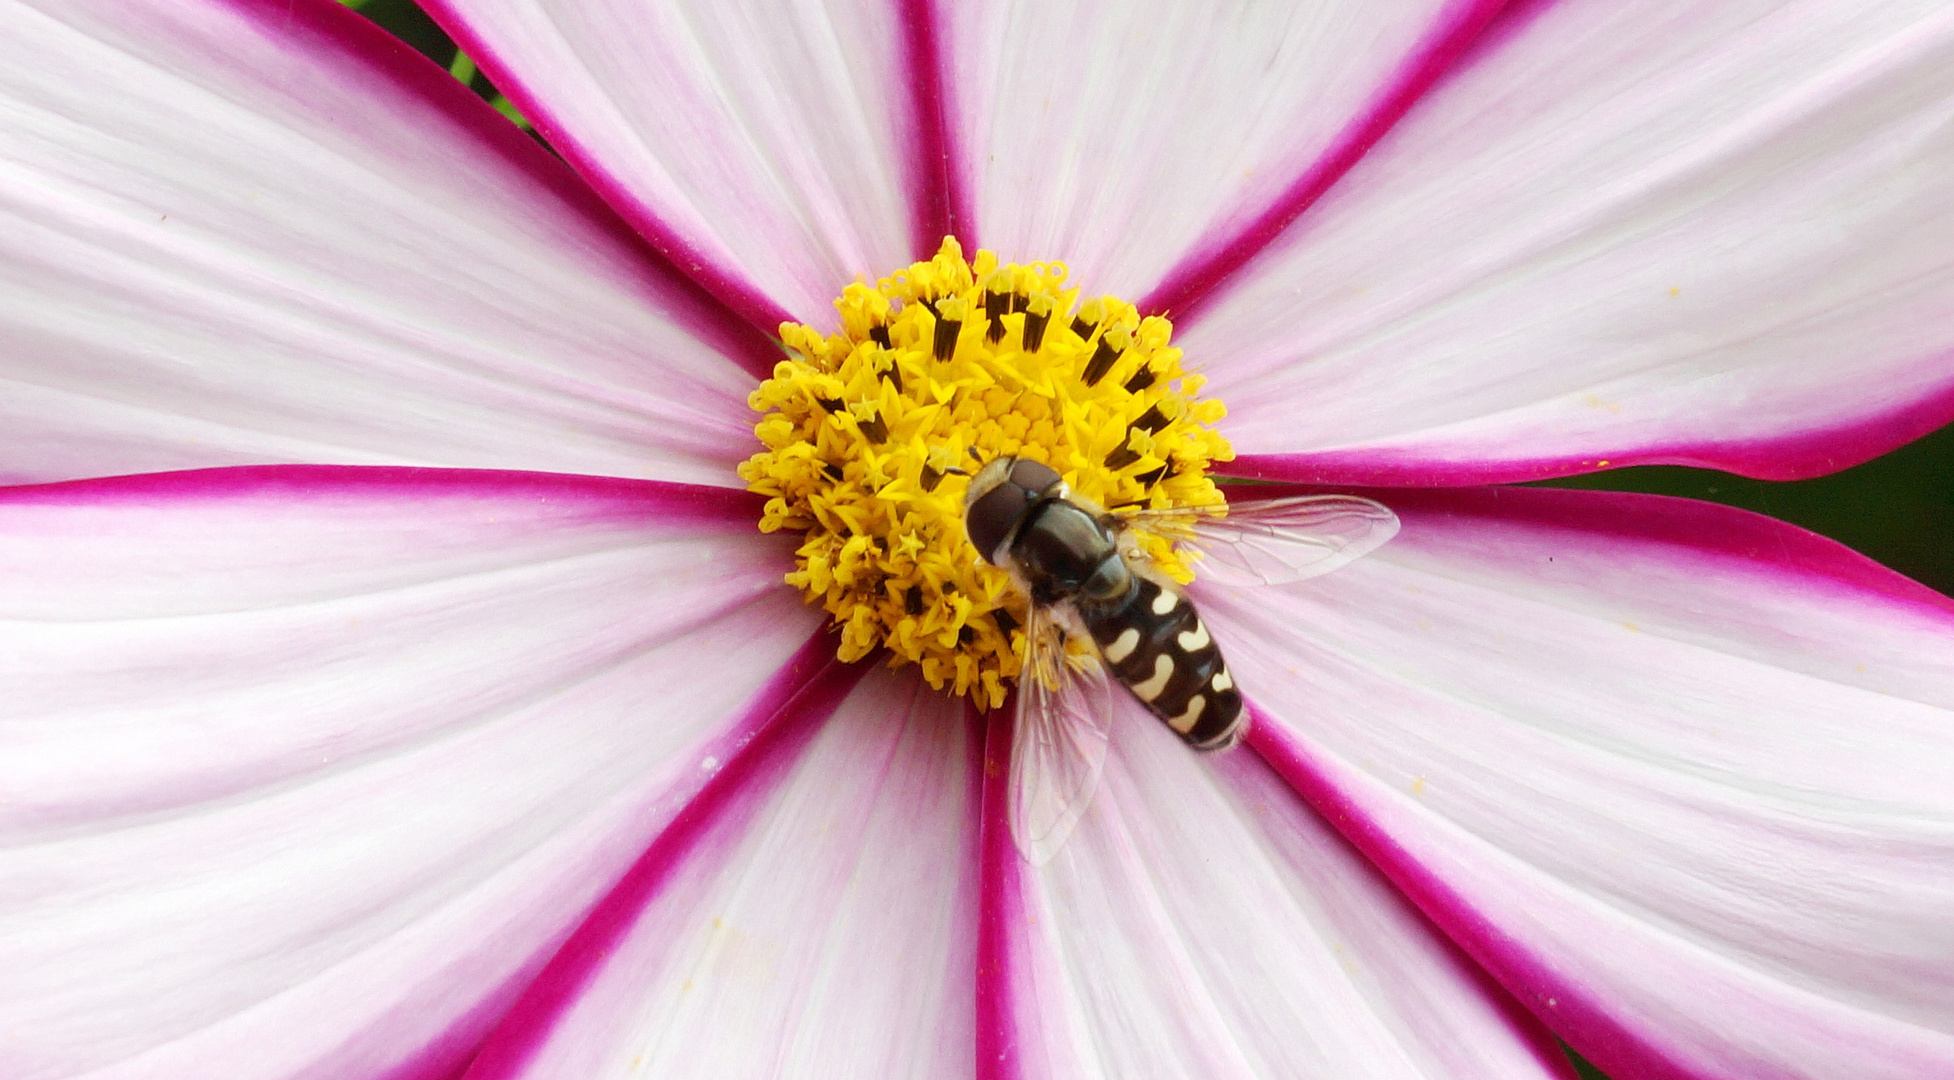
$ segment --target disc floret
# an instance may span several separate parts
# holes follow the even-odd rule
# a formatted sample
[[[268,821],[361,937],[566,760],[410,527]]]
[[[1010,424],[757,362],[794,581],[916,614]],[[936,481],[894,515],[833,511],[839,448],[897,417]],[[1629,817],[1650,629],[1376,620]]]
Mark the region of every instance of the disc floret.
[[[764,450],[741,465],[740,476],[767,499],[760,528],[806,533],[787,581],[829,612],[841,630],[840,657],[852,662],[884,646],[892,664],[917,663],[928,682],[996,708],[1019,672],[1024,611],[1005,572],[983,561],[965,536],[961,515],[968,473],[999,454],[1034,458],[1060,472],[1076,494],[1108,508],[1209,505],[1222,501],[1206,470],[1233,453],[1213,426],[1226,412],[1220,402],[1197,398],[1205,379],[1183,371],[1169,322],[1112,296],[1080,300],[1063,263],[1000,264],[989,250],[967,262],[956,240],[946,238],[937,255],[870,285],[850,284],[836,302],[841,332],[825,335],[806,325],[782,323],[781,337],[790,354],[750,398]],[[1164,573],[1187,582],[1192,569],[1176,551],[1150,539],[1147,553]]]

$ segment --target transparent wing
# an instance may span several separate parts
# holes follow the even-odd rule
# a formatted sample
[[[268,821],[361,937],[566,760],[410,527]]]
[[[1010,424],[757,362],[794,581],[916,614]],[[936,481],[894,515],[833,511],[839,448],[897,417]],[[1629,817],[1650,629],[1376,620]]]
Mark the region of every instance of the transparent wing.
[[[1067,658],[1063,633],[1050,612],[1033,605],[1025,629],[1028,652],[1024,671],[1018,682],[1017,712],[1012,743],[1009,810],[1012,835],[1020,853],[1035,866],[1045,865],[1063,845],[1092,799],[1105,764],[1115,690],[1105,668],[1095,657]]]
[[[1249,586],[1284,584],[1327,574],[1376,549],[1397,534],[1400,522],[1390,509],[1370,499],[1340,495],[1311,495],[1166,510],[1143,510],[1118,515],[1123,524],[1160,535],[1180,545],[1197,549],[1204,557],[1195,570],[1202,579],[1228,585]]]

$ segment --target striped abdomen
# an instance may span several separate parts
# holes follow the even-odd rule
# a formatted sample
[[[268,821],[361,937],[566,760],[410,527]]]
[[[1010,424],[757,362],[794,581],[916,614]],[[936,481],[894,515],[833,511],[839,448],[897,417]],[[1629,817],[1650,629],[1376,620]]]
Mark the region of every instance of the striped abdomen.
[[[1242,703],[1217,646],[1189,601],[1152,581],[1136,575],[1126,596],[1106,604],[1080,604],[1079,613],[1115,676],[1189,744],[1203,751],[1231,746],[1243,730]]]

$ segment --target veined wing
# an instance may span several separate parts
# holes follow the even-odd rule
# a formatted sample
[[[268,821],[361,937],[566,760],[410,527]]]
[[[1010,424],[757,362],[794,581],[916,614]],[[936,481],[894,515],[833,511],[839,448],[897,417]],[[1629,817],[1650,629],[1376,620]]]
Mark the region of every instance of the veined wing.
[[[1096,657],[1067,658],[1063,634],[1050,613],[1033,604],[1025,628],[1028,656],[1019,682],[1011,758],[1009,817],[1014,842],[1025,859],[1037,867],[1045,864],[1060,850],[1092,799],[1105,765],[1115,690],[1105,668]]]
[[[1332,572],[1379,547],[1397,534],[1400,522],[1392,511],[1374,500],[1345,495],[1307,495],[1217,505],[1131,512],[1119,515],[1123,524],[1161,535],[1181,545],[1195,547],[1204,557],[1195,570],[1202,579],[1235,586],[1273,585],[1300,581]]]

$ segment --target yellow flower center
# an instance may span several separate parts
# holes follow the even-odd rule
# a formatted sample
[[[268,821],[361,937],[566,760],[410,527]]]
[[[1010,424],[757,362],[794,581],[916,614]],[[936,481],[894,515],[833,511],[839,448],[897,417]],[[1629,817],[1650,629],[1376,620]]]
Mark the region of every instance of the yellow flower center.
[[[1000,264],[989,250],[967,263],[956,240],[946,238],[938,254],[876,283],[849,285],[837,301],[843,332],[826,336],[805,325],[782,323],[781,336],[791,354],[750,397],[763,450],[739,468],[752,491],[768,496],[760,528],[806,533],[787,581],[829,612],[841,630],[840,657],[851,662],[886,646],[893,664],[916,662],[927,682],[997,708],[1020,669],[1025,611],[1005,572],[984,562],[965,535],[962,513],[969,472],[998,455],[1030,457],[1058,471],[1075,493],[1109,508],[1211,505],[1222,500],[1207,474],[1208,463],[1233,457],[1228,444],[1211,426],[1226,413],[1220,401],[1196,399],[1204,378],[1182,371],[1180,350],[1170,346],[1171,323],[1111,296],[1079,302],[1062,263]],[[1178,581],[1192,580],[1188,562],[1164,543],[1147,537],[1147,555]]]

